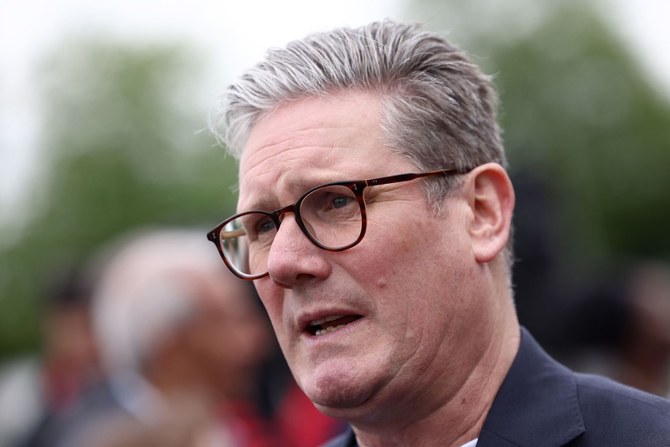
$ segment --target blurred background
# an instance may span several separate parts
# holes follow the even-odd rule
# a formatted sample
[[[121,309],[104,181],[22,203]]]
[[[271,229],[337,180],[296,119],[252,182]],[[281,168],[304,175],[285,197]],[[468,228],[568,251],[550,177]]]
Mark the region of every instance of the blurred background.
[[[643,370],[655,368],[654,392],[666,395],[670,354],[670,31],[665,25],[670,14],[670,4],[664,0],[500,1],[374,0],[324,3],[295,0],[278,2],[192,0],[188,2],[48,0],[0,0],[0,345],[0,364],[42,352],[46,347],[45,301],[60,277],[86,263],[103,243],[144,225],[198,226],[209,229],[235,209],[236,168],[207,130],[208,114],[218,93],[232,79],[263,56],[264,50],[312,32],[342,25],[355,26],[386,17],[423,22],[427,28],[442,31],[493,76],[502,100],[500,115],[513,178],[518,192],[515,283],[520,319],[555,356],[579,368],[596,370],[626,380],[621,364],[639,362],[625,371],[638,379],[637,386],[652,389]]]

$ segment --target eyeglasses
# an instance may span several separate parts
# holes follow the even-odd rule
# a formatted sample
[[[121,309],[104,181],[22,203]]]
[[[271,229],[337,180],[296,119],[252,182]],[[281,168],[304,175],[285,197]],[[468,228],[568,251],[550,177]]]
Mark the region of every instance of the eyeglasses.
[[[267,264],[268,258],[274,239],[286,213],[293,213],[297,224],[308,240],[321,249],[332,251],[342,251],[353,247],[359,243],[365,235],[367,221],[365,200],[363,194],[366,187],[405,182],[425,177],[458,175],[466,173],[470,170],[447,169],[418,173],[410,173],[365,180],[333,182],[314,187],[306,192],[294,203],[273,211],[252,210],[237,214],[225,220],[207,234],[207,238],[215,244],[226,265],[234,274],[243,279],[252,280],[268,275]]]

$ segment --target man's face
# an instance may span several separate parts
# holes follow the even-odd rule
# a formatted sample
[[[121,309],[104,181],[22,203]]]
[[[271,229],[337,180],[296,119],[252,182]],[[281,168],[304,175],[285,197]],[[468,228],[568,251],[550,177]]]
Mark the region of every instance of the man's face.
[[[477,362],[485,344],[488,319],[494,313],[474,278],[481,274],[472,252],[467,229],[469,203],[458,190],[444,202],[444,211],[436,216],[426,201],[420,179],[407,183],[378,186],[366,190],[368,227],[364,239],[351,249],[340,252],[325,251],[312,244],[300,230],[292,214],[286,215],[276,236],[268,260],[269,275],[255,282],[293,374],[304,391],[325,413],[351,419],[392,402],[396,409],[405,402],[410,409],[419,397],[428,404],[453,394],[466,379],[471,365]],[[254,209],[273,210],[294,202],[311,187],[331,181],[364,179],[418,171],[406,158],[392,153],[385,144],[379,120],[380,106],[377,96],[351,92],[325,98],[305,98],[284,104],[257,123],[250,135],[241,160],[239,211]],[[337,327],[318,336],[310,325],[332,318]]]

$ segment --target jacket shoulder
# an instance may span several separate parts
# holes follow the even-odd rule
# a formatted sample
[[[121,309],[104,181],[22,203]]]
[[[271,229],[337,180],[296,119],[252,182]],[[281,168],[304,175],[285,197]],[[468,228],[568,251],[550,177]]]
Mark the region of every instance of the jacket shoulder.
[[[585,432],[581,437],[591,441],[583,445],[607,445],[645,447],[670,446],[670,401],[632,388],[602,377],[582,374],[575,374],[577,381],[577,389],[578,399],[585,426]]]

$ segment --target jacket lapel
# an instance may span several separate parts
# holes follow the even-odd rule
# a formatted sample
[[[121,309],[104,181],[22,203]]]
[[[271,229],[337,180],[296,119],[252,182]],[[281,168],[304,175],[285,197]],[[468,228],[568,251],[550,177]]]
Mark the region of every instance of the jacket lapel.
[[[522,328],[520,349],[503,384],[498,393],[486,419],[476,447],[556,447],[565,445],[585,431],[578,400],[576,380],[572,372],[548,356],[526,330]]]

